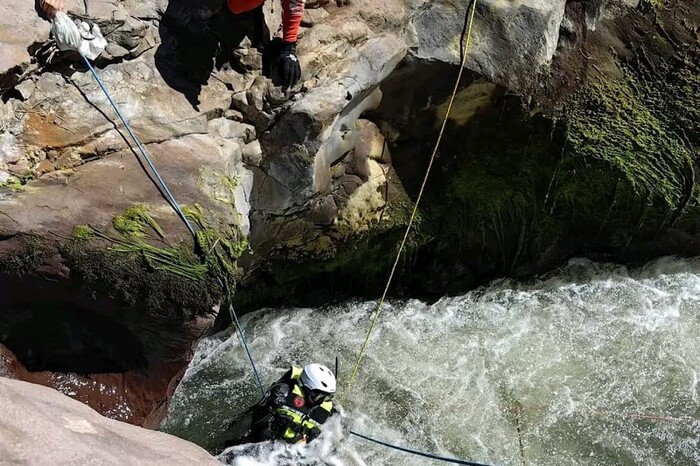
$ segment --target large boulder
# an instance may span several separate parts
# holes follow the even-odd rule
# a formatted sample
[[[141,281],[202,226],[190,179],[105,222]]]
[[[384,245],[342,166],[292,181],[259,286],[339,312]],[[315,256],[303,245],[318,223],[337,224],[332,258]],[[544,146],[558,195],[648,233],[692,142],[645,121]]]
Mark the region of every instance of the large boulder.
[[[0,456],[5,464],[39,465],[44,464],[72,466],[88,464],[150,465],[216,465],[221,464],[198,446],[168,434],[148,430],[103,417],[87,406],[49,388],[0,377],[0,408],[3,414],[0,423]]]
[[[543,67],[551,63],[559,42],[559,33],[565,11],[567,0],[527,0],[521,1],[477,0],[477,8],[472,27],[472,41],[467,61],[468,67],[488,79],[522,91],[532,86],[537,80]],[[412,2],[414,10],[412,17],[418,40],[418,45],[415,55],[421,59],[460,63],[462,56],[461,48],[469,28],[468,14],[473,2],[454,0]]]

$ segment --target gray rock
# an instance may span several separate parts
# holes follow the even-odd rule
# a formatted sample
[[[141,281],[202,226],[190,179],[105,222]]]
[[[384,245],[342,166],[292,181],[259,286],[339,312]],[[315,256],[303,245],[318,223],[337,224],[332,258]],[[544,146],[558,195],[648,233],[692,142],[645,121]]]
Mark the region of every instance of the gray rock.
[[[360,132],[358,122],[360,116],[369,110],[376,109],[381,101],[382,95],[380,89],[376,89],[353,108],[341,114],[329,131],[327,138],[317,152],[315,162],[316,170],[315,187],[317,191],[324,191],[328,189],[330,184],[330,166],[343,156],[352,150],[357,145]]]
[[[163,0],[154,1],[139,2],[131,7],[130,13],[133,17],[142,20],[147,20],[151,21],[160,19],[160,13],[164,11],[166,6]]]
[[[157,28],[154,23],[145,20],[157,21],[160,0],[151,0],[144,2],[125,2],[118,0],[103,0],[86,2],[82,0],[66,0],[65,5],[68,13],[79,17],[85,17],[99,25],[111,45],[104,57],[118,59],[126,56],[133,58],[137,56],[156,45]],[[123,50],[128,50],[128,55],[123,55]]]
[[[150,24],[132,17],[127,17],[122,26],[116,29],[112,35],[110,35],[110,40],[128,50],[133,50],[140,46],[142,40],[146,37],[147,31]]]
[[[242,113],[248,121],[254,125],[259,133],[266,130],[275,117],[279,112],[279,108],[284,99],[279,88],[275,88],[271,81],[267,78],[260,76],[254,80],[245,92],[240,92],[234,95],[232,99],[232,107]]]
[[[129,50],[115,43],[110,42],[105,49],[105,53],[109,54],[113,59],[117,59],[125,57],[129,55]]]
[[[602,19],[613,19],[622,16],[638,6],[641,0],[591,0],[586,6],[586,24],[591,31],[594,31],[598,23]]]
[[[245,144],[252,142],[256,137],[255,127],[251,125],[230,120],[224,117],[215,119],[209,122],[209,132],[220,136],[227,139],[239,139]]]
[[[262,68],[263,62],[262,54],[258,51],[250,47],[251,43],[247,40],[244,46],[236,49],[233,53],[232,59],[239,68],[245,70],[246,72],[257,71],[259,72]]]
[[[46,464],[72,466],[91,464],[149,465],[220,465],[217,461],[203,449],[182,439],[160,432],[152,431],[103,417],[85,405],[49,388],[0,377],[0,398],[3,414],[0,418],[0,456],[5,464],[20,464],[33,465]]]
[[[243,115],[240,111],[234,110],[228,110],[224,113],[224,117],[230,120],[241,122],[243,121]]]
[[[255,166],[259,167],[262,161],[262,149],[259,141],[256,140],[246,145],[242,148],[242,152],[243,162],[248,165]]]
[[[21,149],[18,145],[15,137],[8,133],[0,133],[0,163],[6,163],[13,164],[19,162],[23,156]]]
[[[31,79],[28,79],[15,86],[15,90],[17,90],[21,96],[23,101],[29,100],[32,96],[36,87],[34,83]]]
[[[7,169],[11,174],[21,178],[28,177],[31,173],[31,167],[27,161],[21,161],[14,164],[9,165]]]
[[[361,46],[347,52],[344,63],[337,63],[343,74],[329,75],[290,107],[280,118],[269,134],[262,138],[263,150],[268,156],[262,164],[266,174],[276,180],[275,188],[268,192],[272,198],[253,198],[254,205],[264,205],[266,211],[279,213],[296,206],[304,205],[316,193],[329,191],[331,177],[330,166],[346,153],[353,149],[357,141],[358,132],[355,123],[364,112],[377,106],[381,99],[381,92],[375,87],[389,75],[406,54],[407,46],[394,34],[369,39]],[[346,28],[352,27],[344,23]]]
[[[70,235],[74,226],[80,224],[81,216],[103,232],[111,226],[113,217],[137,203],[152,205],[152,215],[172,241],[187,237],[187,231],[146,175],[133,153],[124,147],[122,141],[118,151],[113,154],[79,166],[69,183],[33,182],[32,188],[20,193],[13,199],[0,203],[0,231],[15,231],[20,227],[24,231],[47,232]],[[207,213],[227,225],[236,225],[241,221],[240,210],[245,210],[248,206],[234,206],[229,198],[221,199],[212,192],[229,192],[225,178],[235,179],[243,168],[239,162],[231,164],[235,149],[208,135],[189,135],[161,143],[148,145],[151,158],[176,199],[184,204],[200,204]]]
[[[386,164],[391,163],[391,157],[389,149],[384,136],[376,125],[372,122],[365,120],[358,121],[359,129],[359,139],[354,151],[356,157],[368,158]]]
[[[302,21],[302,26],[307,27],[312,27],[320,21],[324,19],[329,16],[329,12],[322,8],[314,9],[306,8],[304,14]]]
[[[99,86],[90,73],[76,72],[70,78],[70,84],[61,76],[54,73],[45,73],[38,77],[35,94],[30,105],[36,104],[31,113],[25,114],[22,120],[22,133],[20,139],[27,151],[49,147],[60,152],[60,156],[71,157],[71,153],[78,153],[89,158],[124,149],[124,140],[119,133],[124,131],[122,126]],[[222,83],[215,81],[200,94],[200,111],[195,110],[181,94],[167,86],[155,68],[152,50],[138,59],[113,65],[98,72],[105,85],[143,144],[165,141],[192,134],[204,134],[208,132],[209,115],[223,114],[230,104],[230,93]]]
[[[479,4],[474,22],[472,45],[467,58],[467,67],[494,81],[519,89],[526,89],[533,84],[543,66],[551,62],[559,39],[559,27],[563,19],[566,0],[526,0],[515,2],[508,2],[500,0],[482,0]],[[416,2],[413,23],[418,39],[417,58],[434,59],[457,64],[461,59],[460,42],[469,2],[457,2],[453,0]]]

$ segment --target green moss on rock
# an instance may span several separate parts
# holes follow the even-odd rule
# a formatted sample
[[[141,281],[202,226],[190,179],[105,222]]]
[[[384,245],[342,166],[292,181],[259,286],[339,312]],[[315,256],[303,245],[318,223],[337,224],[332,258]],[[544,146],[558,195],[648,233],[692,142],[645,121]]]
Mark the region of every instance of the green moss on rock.
[[[233,288],[240,274],[236,262],[247,247],[247,241],[236,228],[229,227],[220,231],[207,222],[205,213],[200,206],[190,206],[185,209],[188,216],[200,226],[195,245],[185,242],[174,245],[155,246],[155,236],[164,237],[163,232],[145,205],[134,205],[112,220],[116,235],[98,231],[88,226],[76,226],[72,236],[61,246],[61,252],[71,270],[71,276],[92,296],[112,299],[124,306],[142,308],[154,315],[173,312],[187,313],[190,317],[211,312],[212,307],[220,301],[225,291],[221,285],[225,282],[227,290]]]
[[[215,284],[205,278],[204,274],[194,274],[191,270],[197,270],[199,266],[183,249],[179,255],[175,250],[164,252],[160,261],[139,250],[116,248],[105,248],[104,243],[81,239],[75,239],[63,245],[61,252],[71,270],[71,277],[78,282],[83,289],[95,298],[108,298],[123,306],[141,309],[152,315],[175,315],[179,313],[182,317],[207,314],[218,300],[220,296]]]
[[[162,238],[166,237],[161,228],[149,213],[149,207],[143,204],[137,204],[127,209],[123,214],[115,216],[112,223],[115,230],[123,235],[134,237],[144,237],[146,227],[150,227],[154,231]]]
[[[88,225],[78,225],[73,229],[72,236],[74,239],[83,240],[89,239],[95,237],[95,232],[93,228]]]
[[[577,99],[576,104],[569,113],[568,144],[568,156],[605,162],[641,198],[660,203],[660,207],[673,211],[683,207],[689,198],[688,185],[684,177],[693,178],[693,157],[690,149],[680,136],[670,128],[668,122],[674,117],[647,103],[646,84],[636,81],[633,74],[627,72],[624,79],[617,82],[606,79],[587,85]],[[652,83],[657,86],[663,83]]]
[[[561,258],[563,254],[582,254],[619,251],[635,241],[648,241],[663,233],[672,224],[692,226],[698,200],[694,169],[698,151],[700,97],[697,64],[686,56],[646,55],[641,51],[623,64],[621,73],[595,73],[567,105],[548,115],[527,115],[519,98],[496,92],[491,106],[481,108],[465,127],[448,131],[421,210],[424,218],[422,234],[433,239],[418,252],[417,268],[437,264],[447,271],[451,264],[467,265],[475,276],[485,278],[536,270],[543,257]],[[392,148],[395,162],[400,163],[400,148]],[[416,165],[414,157],[405,163]],[[407,153],[414,152],[408,143]]]
[[[241,272],[236,264],[238,260],[249,248],[248,240],[237,227],[219,224],[215,225],[208,220],[201,206],[195,204],[184,208],[185,215],[200,228],[196,236],[196,249],[209,273],[224,282],[227,288],[233,289],[240,278]]]
[[[37,235],[29,234],[19,236],[19,248],[11,252],[0,255],[0,274],[13,279],[21,278],[35,272],[52,251],[52,249],[47,240]]]
[[[0,189],[3,189],[11,191],[21,191],[25,189],[23,181],[15,176],[11,176],[8,180],[3,183],[0,183]]]

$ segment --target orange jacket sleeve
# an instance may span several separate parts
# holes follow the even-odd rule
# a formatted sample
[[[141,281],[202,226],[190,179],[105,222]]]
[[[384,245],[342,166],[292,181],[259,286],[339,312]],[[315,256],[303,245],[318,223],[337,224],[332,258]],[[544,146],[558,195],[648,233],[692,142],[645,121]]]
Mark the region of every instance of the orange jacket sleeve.
[[[304,10],[305,0],[282,0],[283,6],[283,14],[282,21],[283,33],[283,41],[291,43],[296,42],[298,37],[298,34]]]

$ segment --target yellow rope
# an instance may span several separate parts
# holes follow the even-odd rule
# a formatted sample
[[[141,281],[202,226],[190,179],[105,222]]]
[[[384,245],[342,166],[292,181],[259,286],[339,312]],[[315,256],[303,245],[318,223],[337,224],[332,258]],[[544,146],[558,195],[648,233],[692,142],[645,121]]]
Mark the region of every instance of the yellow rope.
[[[459,87],[465,66],[470,45],[477,0],[474,0],[471,9],[465,44],[462,50],[462,58],[458,75],[456,81],[438,137],[433,151],[417,198],[407,227],[383,293],[372,318],[370,327],[367,333],[346,388],[345,392],[349,391],[357,376],[360,365],[364,357],[371,335],[375,328],[394,275],[411,229],[431,171],[433,163],[442,140]]]

